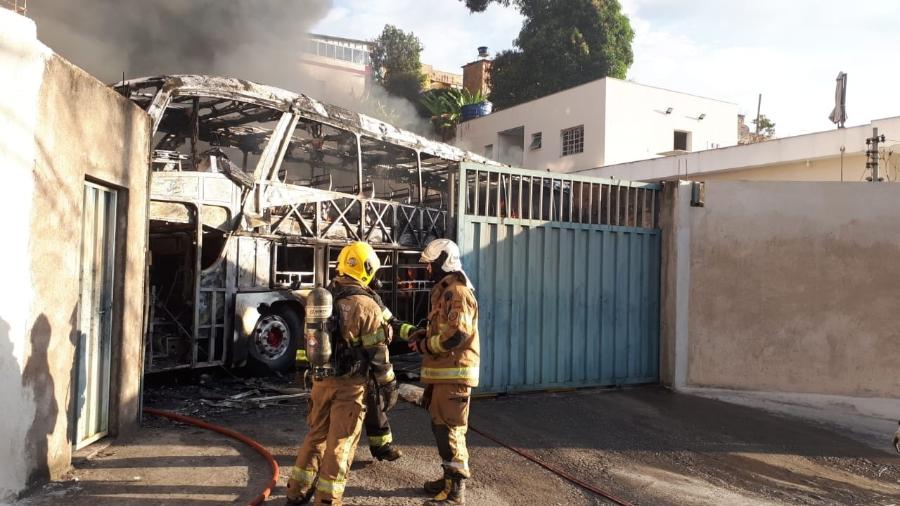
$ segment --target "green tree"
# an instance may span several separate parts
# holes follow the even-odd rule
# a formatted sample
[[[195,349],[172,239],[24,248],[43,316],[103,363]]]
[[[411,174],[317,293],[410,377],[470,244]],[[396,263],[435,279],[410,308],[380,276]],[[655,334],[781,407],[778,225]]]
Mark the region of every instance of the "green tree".
[[[631,45],[634,34],[627,16],[622,13],[618,0],[462,0],[472,12],[481,12],[491,3],[516,6],[525,18],[514,49],[501,52],[494,60],[491,76],[491,100],[497,108],[504,108],[607,76],[625,78],[627,70],[633,61]]]
[[[425,92],[422,96],[421,103],[428,110],[435,131],[440,137],[442,141],[447,141],[455,136],[455,129],[461,118],[461,109],[465,105],[482,103],[485,99],[480,89],[474,93],[464,89],[436,89]]]
[[[385,25],[383,31],[373,42],[373,46],[370,57],[375,81],[383,86],[391,94],[402,97],[412,101],[417,101],[426,81],[426,77],[421,71],[420,55],[423,47],[420,41],[412,32],[408,33],[392,25]]]
[[[760,134],[763,138],[768,139],[774,137],[775,133],[775,123],[764,115],[760,115],[758,122],[755,118],[752,122],[757,127]]]

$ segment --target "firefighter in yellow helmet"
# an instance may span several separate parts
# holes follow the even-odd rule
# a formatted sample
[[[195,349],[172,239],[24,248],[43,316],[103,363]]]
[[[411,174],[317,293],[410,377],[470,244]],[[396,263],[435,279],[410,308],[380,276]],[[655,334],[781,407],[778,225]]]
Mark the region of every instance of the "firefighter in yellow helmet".
[[[338,256],[337,269],[338,275],[329,288],[333,299],[333,312],[329,327],[331,354],[326,364],[318,365],[310,358],[313,381],[308,419],[309,430],[299,450],[288,484],[287,505],[306,504],[315,493],[315,504],[341,504],[350,468],[359,439],[366,409],[364,403],[371,347],[385,341],[390,329],[384,320],[380,300],[368,286],[380,267],[380,262],[371,246],[362,242],[355,242],[345,247]],[[385,393],[385,397],[396,401],[396,394]]]
[[[433,432],[442,461],[443,477],[425,483],[424,488],[434,498],[426,503],[432,505],[456,505],[465,503],[465,481],[470,475],[465,437],[469,413],[471,389],[478,384],[479,362],[478,307],[472,285],[462,268],[458,245],[447,239],[436,239],[428,244],[421,255],[420,262],[426,264],[432,279],[435,283],[431,291],[431,306],[427,328],[413,332],[409,338],[411,347],[423,355],[421,378],[426,387],[423,400],[431,416]]]

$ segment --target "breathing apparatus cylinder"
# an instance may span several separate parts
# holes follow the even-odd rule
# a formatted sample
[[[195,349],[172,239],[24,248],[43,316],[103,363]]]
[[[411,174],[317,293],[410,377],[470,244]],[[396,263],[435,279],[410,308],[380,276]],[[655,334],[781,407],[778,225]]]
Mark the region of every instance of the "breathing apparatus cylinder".
[[[309,292],[306,300],[304,330],[307,357],[314,377],[322,377],[334,375],[332,336],[330,334],[329,323],[333,310],[333,295],[326,289],[318,285]]]

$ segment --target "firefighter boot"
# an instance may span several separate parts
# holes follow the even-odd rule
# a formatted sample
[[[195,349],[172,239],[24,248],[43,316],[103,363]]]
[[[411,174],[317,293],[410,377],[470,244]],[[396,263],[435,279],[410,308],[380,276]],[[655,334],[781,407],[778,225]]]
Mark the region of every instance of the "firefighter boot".
[[[374,448],[370,447],[371,454],[376,459],[380,461],[394,461],[399,459],[403,455],[401,451],[393,447],[391,443],[388,443],[380,447]]]
[[[427,481],[424,483],[423,488],[425,492],[433,496],[437,494],[443,490],[445,486],[445,477],[442,477],[435,480]]]
[[[318,477],[313,482],[308,491],[298,498],[292,500],[290,497],[286,497],[285,506],[296,506],[307,505],[313,497],[315,493]]]
[[[445,478],[443,489],[436,494],[431,500],[425,502],[425,506],[456,506],[465,504],[465,483],[463,479],[459,478]]]

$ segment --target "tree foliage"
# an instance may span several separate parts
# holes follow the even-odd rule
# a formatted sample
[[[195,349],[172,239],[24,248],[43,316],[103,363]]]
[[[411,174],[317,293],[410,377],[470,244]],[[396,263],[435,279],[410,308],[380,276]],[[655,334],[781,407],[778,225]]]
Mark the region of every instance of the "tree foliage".
[[[758,122],[755,118],[752,122],[757,127],[759,131],[761,136],[767,139],[774,137],[775,133],[775,123],[764,115],[760,115]]]
[[[383,31],[373,42],[373,46],[370,56],[375,81],[383,86],[391,94],[416,101],[424,86],[426,77],[421,71],[420,55],[423,47],[420,41],[412,32],[408,33],[392,25],[385,25]]]
[[[486,10],[490,3],[496,3],[501,5],[506,6],[510,5],[510,0],[460,0],[465,2],[466,7],[472,12],[482,12]],[[521,4],[521,1],[516,1],[517,4]]]
[[[507,107],[607,76],[625,78],[627,70],[633,61],[631,45],[634,35],[629,20],[622,12],[618,0],[462,0],[472,12],[481,12],[491,3],[516,6],[526,19],[513,49],[501,52],[494,60],[491,76],[491,100],[497,108]]]
[[[477,104],[486,100],[480,89],[474,93],[464,89],[434,89],[423,94],[421,102],[431,115],[431,120],[435,130],[444,142],[455,135],[455,128],[461,117],[461,110],[464,105]]]

